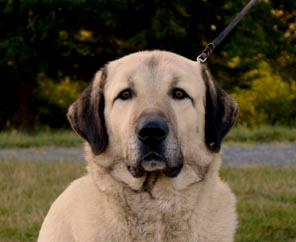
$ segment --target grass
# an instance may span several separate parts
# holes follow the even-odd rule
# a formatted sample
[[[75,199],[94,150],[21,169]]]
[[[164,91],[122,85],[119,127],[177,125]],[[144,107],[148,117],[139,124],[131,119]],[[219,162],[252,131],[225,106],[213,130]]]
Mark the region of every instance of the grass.
[[[10,131],[0,132],[0,148],[16,148],[39,147],[57,146],[62,147],[66,147],[79,145],[84,142],[80,137],[71,130],[57,130],[55,131],[49,130],[45,131],[40,131],[28,134],[15,131]],[[262,126],[257,128],[249,129],[241,127],[236,127],[232,129],[230,133],[226,136],[225,141],[229,143],[238,143],[271,142],[291,142],[296,141],[296,127],[272,126]]]
[[[228,182],[238,199],[237,209],[239,216],[239,226],[236,237],[236,242],[282,242],[296,242],[296,167],[244,166],[224,166],[220,175]],[[42,221],[50,205],[55,199],[67,186],[71,181],[85,173],[84,164],[62,161],[45,162],[41,161],[22,161],[0,158],[0,242],[27,241],[36,241]],[[0,148],[18,148],[55,146],[64,147],[79,145],[84,141],[71,130],[60,130],[58,131],[47,131],[28,134],[12,131],[0,133]],[[247,129],[240,127],[234,128],[226,138],[226,142],[230,143],[277,142],[291,142],[296,141],[296,128],[275,126],[264,126],[254,129]]]
[[[48,130],[46,131],[41,131],[30,133],[24,133],[16,131],[8,131],[0,132],[0,148],[18,148],[39,147],[44,147],[53,146],[66,147],[75,146],[79,145],[83,143],[83,141],[74,131],[70,130]]]
[[[55,199],[67,186],[70,182],[84,173],[84,165],[79,163],[67,162],[21,161],[4,159],[0,159],[0,235],[0,242],[32,241],[36,241],[42,221],[50,205]]]
[[[233,191],[237,196],[237,208],[239,216],[239,226],[236,237],[236,241],[241,242],[296,242],[296,183],[296,166],[292,167],[282,167],[260,166],[256,166],[247,166],[243,167],[237,166],[227,166],[222,169],[222,177],[231,187]]]
[[[296,141],[296,127],[274,126],[262,126],[254,128],[247,128],[237,126],[237,127],[233,128],[227,136],[226,135],[225,141],[233,143],[234,142],[246,143],[263,142],[291,142]]]
[[[234,166],[224,166],[221,172],[221,176],[231,187],[237,197],[238,201],[239,226],[236,237],[236,242],[296,242],[296,236],[296,167],[245,166],[244,167]],[[20,161],[4,159],[0,159],[0,242],[31,241],[36,241],[42,221],[50,205],[55,199],[67,186],[71,181],[85,173],[84,164],[69,162]]]

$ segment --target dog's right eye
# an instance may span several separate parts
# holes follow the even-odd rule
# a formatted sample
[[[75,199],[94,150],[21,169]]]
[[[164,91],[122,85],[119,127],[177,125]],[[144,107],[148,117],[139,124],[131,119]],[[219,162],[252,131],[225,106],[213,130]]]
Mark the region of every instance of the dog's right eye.
[[[177,100],[181,100],[187,98],[189,98],[188,94],[183,90],[179,88],[176,88],[172,90],[172,97]]]
[[[129,89],[125,89],[127,90],[122,91],[118,96],[117,98],[122,100],[126,100],[131,99],[133,95],[132,96],[132,91]]]

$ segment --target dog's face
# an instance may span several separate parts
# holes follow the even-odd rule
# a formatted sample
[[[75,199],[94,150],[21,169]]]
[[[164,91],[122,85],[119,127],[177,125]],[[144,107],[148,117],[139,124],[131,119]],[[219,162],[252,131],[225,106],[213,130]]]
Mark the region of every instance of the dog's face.
[[[143,53],[129,56],[118,61],[111,63],[107,68],[107,72],[112,74],[107,77],[104,90],[105,98],[105,117],[107,132],[110,139],[108,143],[116,149],[118,154],[122,154],[125,163],[132,175],[140,178],[145,172],[162,171],[169,177],[174,177],[178,175],[184,164],[186,146],[199,146],[204,139],[204,97],[205,87],[202,78],[199,65],[175,56],[164,54],[151,54]]]
[[[88,142],[94,155],[103,157],[100,161],[102,166],[111,167],[119,163],[123,164],[133,177],[138,178],[153,173],[161,174],[170,177],[177,177],[184,166],[206,166],[211,160],[211,156],[219,152],[222,139],[234,123],[237,115],[237,103],[217,86],[212,80],[207,70],[200,64],[169,52],[154,51],[136,53],[110,63],[98,72],[92,84],[85,90],[81,96],[69,109],[68,117],[74,129],[79,134]]]

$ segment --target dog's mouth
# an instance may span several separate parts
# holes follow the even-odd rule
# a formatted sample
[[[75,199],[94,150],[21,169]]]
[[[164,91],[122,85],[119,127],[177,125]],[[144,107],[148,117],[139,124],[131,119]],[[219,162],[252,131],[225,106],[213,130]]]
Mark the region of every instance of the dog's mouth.
[[[129,166],[127,167],[129,171],[135,178],[139,178],[145,175],[146,174],[155,173],[160,174],[164,174],[165,176],[173,178],[178,176],[178,175],[182,169],[183,165],[183,160],[178,163],[176,167],[170,167],[168,164],[169,162],[157,154],[155,153],[150,153],[144,157],[138,162],[136,166]]]
[[[159,171],[164,170],[167,166],[167,162],[165,161],[159,156],[153,153],[146,156],[144,158],[141,162],[141,164],[140,164],[143,169],[148,172]]]

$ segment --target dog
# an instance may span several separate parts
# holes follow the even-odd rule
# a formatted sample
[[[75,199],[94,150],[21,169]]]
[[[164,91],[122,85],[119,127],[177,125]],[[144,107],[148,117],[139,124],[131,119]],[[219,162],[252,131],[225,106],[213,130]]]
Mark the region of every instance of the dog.
[[[221,141],[237,120],[238,104],[216,84],[205,66],[199,63],[170,52],[155,50],[134,53],[106,64],[96,74],[93,81],[70,107],[67,115],[72,127],[86,142],[87,174],[72,183],[57,199],[51,207],[42,225],[38,241],[43,242],[73,241],[78,242],[128,242],[132,241],[159,242],[189,242],[193,241],[210,242],[226,242],[233,241],[237,223],[235,202],[235,197],[229,188],[219,177]]]

